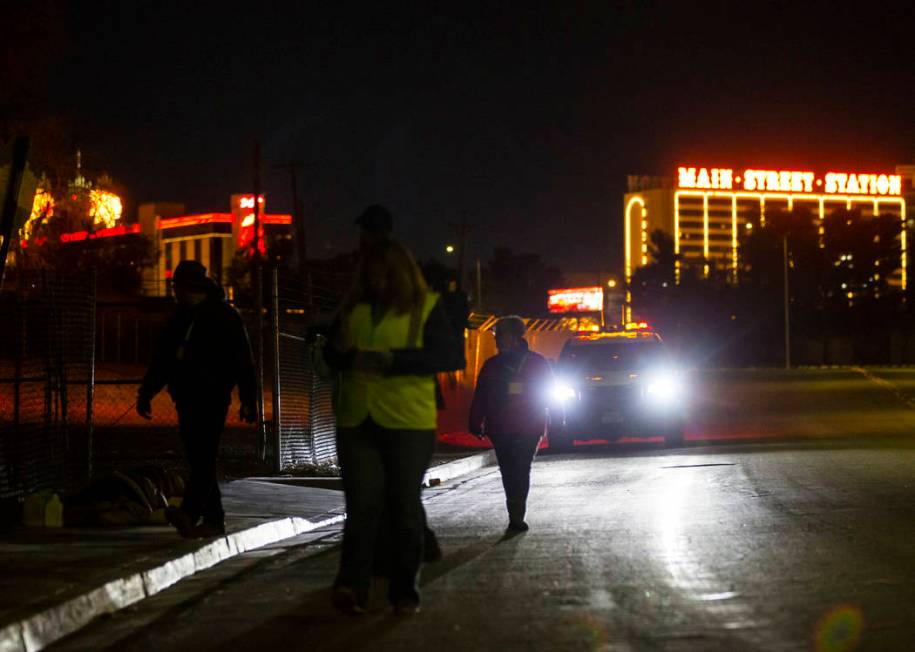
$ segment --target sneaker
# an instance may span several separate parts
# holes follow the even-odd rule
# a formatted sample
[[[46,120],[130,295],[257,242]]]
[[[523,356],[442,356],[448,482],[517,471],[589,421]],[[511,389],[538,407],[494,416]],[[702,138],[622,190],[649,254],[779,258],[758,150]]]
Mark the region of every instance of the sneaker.
[[[362,615],[366,613],[366,607],[365,600],[361,600],[355,590],[346,586],[340,585],[333,587],[331,601],[335,608],[344,613],[350,615]]]
[[[175,527],[181,537],[186,538],[195,538],[195,522],[188,514],[177,507],[172,506],[165,509],[165,516],[168,523]]]
[[[396,616],[401,617],[408,617],[413,616],[419,613],[421,609],[419,600],[411,598],[401,598],[393,602],[393,611]]]
[[[508,532],[524,532],[529,530],[529,526],[525,521],[521,520],[513,520],[509,522],[507,529]]]

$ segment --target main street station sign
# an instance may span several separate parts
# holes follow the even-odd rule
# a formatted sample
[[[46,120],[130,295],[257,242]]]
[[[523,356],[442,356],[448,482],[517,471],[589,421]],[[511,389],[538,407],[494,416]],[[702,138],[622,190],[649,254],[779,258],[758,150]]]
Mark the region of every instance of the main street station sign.
[[[901,196],[902,192],[901,176],[896,174],[884,174],[830,171],[820,176],[811,171],[745,169],[693,167],[678,167],[678,188],[702,190],[741,190],[749,192],[769,192],[838,195]]]

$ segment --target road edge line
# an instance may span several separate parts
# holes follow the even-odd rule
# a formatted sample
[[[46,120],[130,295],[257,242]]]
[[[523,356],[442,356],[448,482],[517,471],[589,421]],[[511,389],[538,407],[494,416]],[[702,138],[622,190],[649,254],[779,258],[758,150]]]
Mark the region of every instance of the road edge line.
[[[197,549],[148,569],[115,579],[36,614],[4,626],[0,633],[0,652],[36,652],[87,625],[101,615],[112,613],[150,597],[184,579],[244,552],[257,549],[313,530],[343,522],[343,513],[313,521],[299,517],[286,517],[258,524],[205,543]]]

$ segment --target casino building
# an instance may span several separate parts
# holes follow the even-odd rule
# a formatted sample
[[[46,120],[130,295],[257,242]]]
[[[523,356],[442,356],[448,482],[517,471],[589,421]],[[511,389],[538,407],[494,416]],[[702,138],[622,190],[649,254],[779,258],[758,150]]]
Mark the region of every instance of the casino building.
[[[183,260],[195,260],[206,266],[211,276],[221,283],[225,281],[233,256],[240,249],[252,249],[254,242],[254,196],[250,194],[235,194],[230,197],[230,212],[223,213],[185,214],[185,205],[176,203],[150,203],[139,205],[138,212],[140,231],[153,240],[159,253],[156,266],[146,271],[144,287],[147,294],[164,296],[169,292],[168,282],[175,267]],[[284,214],[264,214],[265,194],[259,196],[259,229],[258,248],[263,255],[278,238],[292,238],[292,216]]]
[[[767,213],[775,210],[786,211],[804,207],[817,217],[820,235],[829,232],[830,216],[840,209],[858,211],[863,219],[877,215],[891,215],[899,220],[900,257],[896,268],[885,272],[890,285],[903,288],[907,286],[906,193],[912,188],[912,166],[900,166],[895,174],[826,171],[822,173],[803,170],[768,170],[744,168],[681,166],[673,178],[630,176],[624,202],[625,277],[628,283],[636,269],[649,263],[649,234],[658,229],[672,236],[680,268],[689,267],[707,276],[712,266],[729,270],[732,280],[737,281],[740,260],[739,235],[742,229],[753,228],[753,221],[764,226]]]

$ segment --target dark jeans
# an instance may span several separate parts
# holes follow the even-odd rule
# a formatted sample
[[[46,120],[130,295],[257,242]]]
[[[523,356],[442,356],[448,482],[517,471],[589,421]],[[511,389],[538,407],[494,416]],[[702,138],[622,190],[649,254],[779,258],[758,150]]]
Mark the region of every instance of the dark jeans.
[[[217,459],[219,445],[228,409],[228,402],[202,401],[198,403],[190,402],[183,402],[176,405],[179,422],[179,431],[183,444],[190,473],[181,508],[194,522],[202,517],[204,523],[218,525],[223,523],[225,517],[217,477]]]
[[[526,503],[529,492],[531,467],[538,448],[541,437],[528,435],[512,434],[495,434],[489,436],[495,450],[501,474],[510,521],[523,521],[526,510]]]
[[[425,517],[421,499],[421,481],[432,455],[436,433],[430,430],[394,430],[382,428],[368,418],[360,427],[338,430],[337,451],[342,471],[347,514],[340,567],[335,583],[355,590],[360,600],[366,600],[371,582],[376,541],[382,512],[390,519],[391,541],[389,597],[392,602],[401,599],[419,600],[418,577],[422,560]]]

